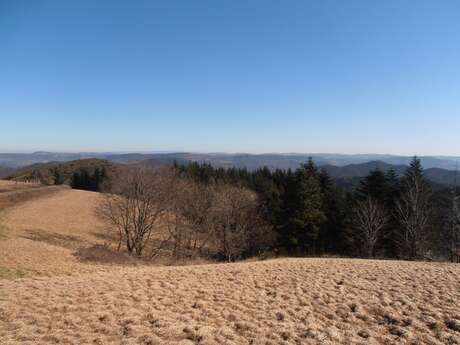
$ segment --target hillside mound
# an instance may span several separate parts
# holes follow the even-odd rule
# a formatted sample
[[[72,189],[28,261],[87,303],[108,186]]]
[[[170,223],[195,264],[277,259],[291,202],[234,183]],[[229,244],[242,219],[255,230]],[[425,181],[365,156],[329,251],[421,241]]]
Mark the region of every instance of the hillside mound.
[[[31,199],[12,205],[0,213],[0,273],[0,277],[13,278],[19,276],[70,274],[81,272],[89,272],[99,268],[92,265],[84,264],[74,255],[79,249],[103,244],[109,240],[105,226],[96,215],[95,211],[101,195],[97,193],[76,190],[60,187],[38,187],[33,189],[38,195]],[[42,193],[49,189],[57,189],[52,193]]]

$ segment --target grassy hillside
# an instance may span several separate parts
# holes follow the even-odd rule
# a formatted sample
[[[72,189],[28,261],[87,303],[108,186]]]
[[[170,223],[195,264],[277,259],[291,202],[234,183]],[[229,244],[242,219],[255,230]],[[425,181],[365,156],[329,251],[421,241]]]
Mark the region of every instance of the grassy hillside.
[[[190,266],[162,267],[134,260],[122,260],[123,254],[111,256],[103,251],[90,255],[95,246],[112,241],[106,227],[96,215],[95,211],[100,200],[101,194],[69,189],[10,207],[0,213],[0,337],[2,345],[62,344],[159,344],[163,345],[224,344],[232,345],[363,344],[428,344],[439,345],[460,343],[460,265],[453,264],[347,259],[304,258]],[[105,260],[92,260],[102,253]]]
[[[31,198],[23,200],[16,199],[9,203],[7,208],[0,207],[0,251],[0,278],[14,277],[16,273],[22,276],[38,276],[58,275],[89,271],[93,270],[93,266],[80,264],[74,253],[79,248],[103,243],[108,241],[102,224],[94,212],[101,194],[69,189],[59,186],[42,187],[35,186],[23,190],[27,193],[38,193]],[[14,182],[2,181],[1,186],[6,184],[15,185]],[[0,193],[0,206],[5,194],[10,192]],[[47,193],[51,189],[54,193]]]
[[[191,345],[196,344],[219,345],[279,345],[310,344],[314,345],[353,344],[424,344],[437,345],[456,344],[460,342],[459,298],[460,266],[407,262],[334,259],[281,259],[261,262],[177,267],[129,267],[110,271],[49,278],[0,281],[0,336],[3,345],[48,344],[126,344]]]
[[[16,182],[10,181],[0,180],[0,210],[7,208],[35,199],[50,195],[56,192],[61,191],[65,188],[62,186],[44,186],[39,184],[29,183]],[[2,220],[0,217],[0,221]]]

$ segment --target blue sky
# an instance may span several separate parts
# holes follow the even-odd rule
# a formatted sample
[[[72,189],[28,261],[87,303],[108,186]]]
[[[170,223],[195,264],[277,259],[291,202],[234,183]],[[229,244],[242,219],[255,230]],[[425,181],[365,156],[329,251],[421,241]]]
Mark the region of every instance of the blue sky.
[[[460,155],[460,2],[456,0],[334,1],[209,0],[155,1],[44,1],[0,0],[0,151],[152,151],[165,150],[247,152],[314,152]]]

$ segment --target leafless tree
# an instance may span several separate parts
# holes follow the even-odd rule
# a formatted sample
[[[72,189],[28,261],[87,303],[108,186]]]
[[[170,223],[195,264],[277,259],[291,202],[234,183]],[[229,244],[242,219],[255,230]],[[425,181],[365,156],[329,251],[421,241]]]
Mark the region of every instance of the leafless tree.
[[[269,245],[273,239],[271,228],[265,223],[260,214],[259,209],[259,205],[256,194],[246,189],[230,186],[221,186],[216,190],[215,203],[212,211],[214,216],[214,234],[213,238],[218,254],[230,261],[240,258],[245,254],[257,254],[253,252],[259,250]]]
[[[153,231],[160,225],[168,210],[168,202],[167,204],[168,191],[171,186],[172,180],[172,174],[169,168],[155,169],[135,168],[121,172],[118,176],[114,178],[110,192],[104,193],[104,199],[99,208],[98,213],[112,225],[117,230],[118,238],[118,251],[125,240],[127,251],[140,257],[151,238]]]
[[[172,195],[169,199],[171,207],[168,217],[168,227],[172,244],[172,255],[177,259],[189,258],[195,256],[216,255],[229,261],[240,258],[244,255],[258,254],[258,251],[270,244],[273,239],[273,234],[272,230],[263,219],[259,210],[259,203],[255,193],[245,189],[223,184],[203,184],[184,177],[178,177],[171,191]]]
[[[151,257],[166,243],[177,260],[205,254],[217,255],[230,261],[240,258],[245,255],[252,255],[270,245],[274,237],[273,232],[261,216],[257,195],[249,190],[222,184],[202,184],[178,175],[171,169],[135,169],[122,172],[112,183],[112,189],[104,194],[104,199],[98,213],[117,230],[119,250],[124,240],[129,253],[141,256],[152,237],[155,230],[161,229],[162,240],[151,246],[152,250]]]
[[[386,211],[383,205],[382,205],[377,201],[371,198],[367,198],[366,200],[358,202],[354,211],[354,224],[359,233],[359,236],[364,248],[365,253],[368,257],[372,257],[374,254],[374,249],[380,236],[381,231],[386,225],[389,219]]]
[[[215,198],[214,187],[198,183],[190,179],[181,177],[177,177],[170,192],[171,196],[169,199],[171,213],[168,217],[168,227],[171,237],[173,245],[172,253],[174,257],[179,258],[188,257],[202,254],[205,247],[208,243],[213,233],[214,229],[213,214],[212,210]]]
[[[431,189],[421,173],[414,169],[411,172],[410,169],[402,181],[402,191],[399,197],[395,202],[395,216],[398,220],[401,226],[401,230],[397,240],[401,250],[411,259],[417,258],[425,237],[431,214]]]
[[[181,214],[185,220],[185,222],[189,235],[189,240],[188,247],[195,253],[202,254],[205,247],[209,242],[213,234],[215,221],[213,211],[212,211],[215,200],[215,187],[207,185],[191,182],[189,182],[187,191],[184,195],[183,202],[181,210]]]
[[[452,203],[452,211],[449,222],[450,230],[450,239],[449,237],[450,245],[450,250],[451,262],[460,261],[460,197],[454,193]]]

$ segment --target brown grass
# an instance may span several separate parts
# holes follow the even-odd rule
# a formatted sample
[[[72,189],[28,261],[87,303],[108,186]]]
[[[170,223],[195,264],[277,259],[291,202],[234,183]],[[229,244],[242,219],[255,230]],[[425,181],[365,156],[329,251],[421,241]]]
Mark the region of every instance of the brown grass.
[[[62,190],[68,188],[65,186],[43,186],[39,184],[31,183],[16,182],[10,181],[0,180],[0,209],[14,206],[27,201],[43,197]]]
[[[0,338],[4,344],[265,344],[459,344],[460,334],[457,327],[460,321],[460,266],[439,264],[339,259],[284,259],[260,262],[176,267],[151,267],[118,268],[111,271],[62,277],[0,281]]]
[[[70,236],[74,236],[91,241],[97,238],[98,234],[102,234],[104,225],[95,215],[95,208],[100,199],[101,194],[77,190],[65,189],[58,192],[39,199],[17,205],[5,213],[3,222],[4,226],[12,228],[19,232],[25,232],[36,229],[40,229],[48,233]]]
[[[93,213],[100,196],[95,193],[66,190],[40,199],[35,199],[8,209],[2,215],[5,235],[0,238],[0,282],[0,344],[142,344],[146,345],[239,344],[265,345],[292,344],[431,344],[435,345],[460,344],[460,265],[448,264],[340,259],[284,259],[242,263],[171,267],[149,266],[103,247],[104,226]]]
[[[22,276],[49,276],[61,274],[65,275],[92,272],[106,268],[82,262],[74,253],[80,249],[103,243],[102,235],[106,232],[104,226],[94,214],[94,210],[101,195],[95,193],[66,189],[60,189],[22,202],[9,207],[0,214],[0,274],[0,278],[13,278],[18,275],[11,273],[19,271]]]

